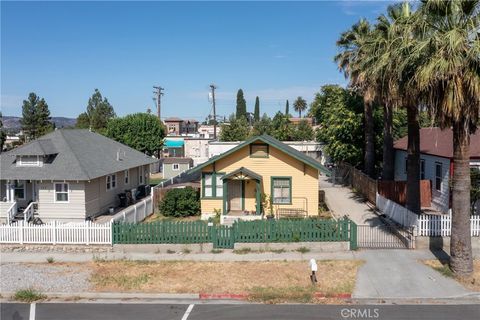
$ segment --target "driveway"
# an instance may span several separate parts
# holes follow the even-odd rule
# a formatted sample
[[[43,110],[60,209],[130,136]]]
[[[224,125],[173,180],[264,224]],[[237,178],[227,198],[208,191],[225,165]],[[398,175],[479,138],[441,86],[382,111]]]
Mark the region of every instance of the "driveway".
[[[460,297],[472,293],[457,282],[450,278],[445,277],[438,272],[422,263],[421,260],[428,259],[435,259],[435,257],[430,251],[416,251],[403,249],[395,250],[368,250],[357,252],[357,258],[365,260],[366,263],[360,267],[354,292],[352,297],[359,298],[447,298]]]

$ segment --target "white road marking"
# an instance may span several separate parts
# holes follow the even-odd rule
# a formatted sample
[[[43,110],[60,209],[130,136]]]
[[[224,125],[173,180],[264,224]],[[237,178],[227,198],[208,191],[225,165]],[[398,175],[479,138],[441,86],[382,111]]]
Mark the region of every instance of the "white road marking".
[[[30,311],[29,320],[35,320],[36,305],[35,303],[31,303],[30,307]]]
[[[186,311],[181,320],[187,320],[188,317],[192,310],[194,306],[194,304],[190,304]]]

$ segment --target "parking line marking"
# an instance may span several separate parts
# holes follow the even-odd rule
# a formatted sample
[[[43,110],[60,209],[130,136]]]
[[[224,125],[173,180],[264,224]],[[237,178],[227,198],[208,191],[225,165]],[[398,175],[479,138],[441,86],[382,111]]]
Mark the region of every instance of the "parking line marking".
[[[31,303],[30,308],[29,320],[35,320],[36,304],[37,303]]]
[[[186,311],[181,320],[187,320],[188,317],[192,310],[194,306],[194,304],[190,304]]]

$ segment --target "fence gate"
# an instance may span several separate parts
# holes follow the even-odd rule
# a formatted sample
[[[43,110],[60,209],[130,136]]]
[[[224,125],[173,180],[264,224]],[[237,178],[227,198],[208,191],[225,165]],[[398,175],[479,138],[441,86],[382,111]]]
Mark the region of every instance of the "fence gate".
[[[414,241],[413,230],[407,229],[409,230],[399,229],[390,225],[381,225],[377,226],[363,225],[357,225],[357,242],[358,248],[379,249],[414,249]]]
[[[234,247],[235,240],[234,227],[233,227],[221,225],[213,227],[212,233],[212,237],[213,247],[216,248],[229,249],[233,249]]]

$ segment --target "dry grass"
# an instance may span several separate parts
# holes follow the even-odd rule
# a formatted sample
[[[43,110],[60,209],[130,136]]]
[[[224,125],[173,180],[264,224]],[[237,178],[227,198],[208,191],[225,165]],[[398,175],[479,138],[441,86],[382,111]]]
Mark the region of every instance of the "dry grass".
[[[316,287],[312,287],[309,277],[308,261],[289,262],[208,262],[172,261],[153,262],[136,261],[123,261],[96,262],[92,263],[92,276],[91,281],[97,291],[113,292],[138,292],[195,293],[199,292],[214,293],[249,293],[257,301],[294,301],[312,301],[314,291],[330,294],[341,293],[351,293],[354,287],[358,267],[363,263],[359,261],[318,261],[318,283]]]
[[[142,223],[156,222],[159,221],[188,221],[186,222],[196,221],[200,220],[200,215],[196,216],[180,217],[167,217],[160,214],[153,214],[146,218]]]
[[[448,277],[452,277],[454,278],[467,288],[471,290],[480,292],[480,260],[474,260],[474,271],[472,277],[468,278],[455,278],[455,276],[448,266],[448,261],[430,260],[425,260],[424,263],[428,266],[436,270],[442,274]]]

